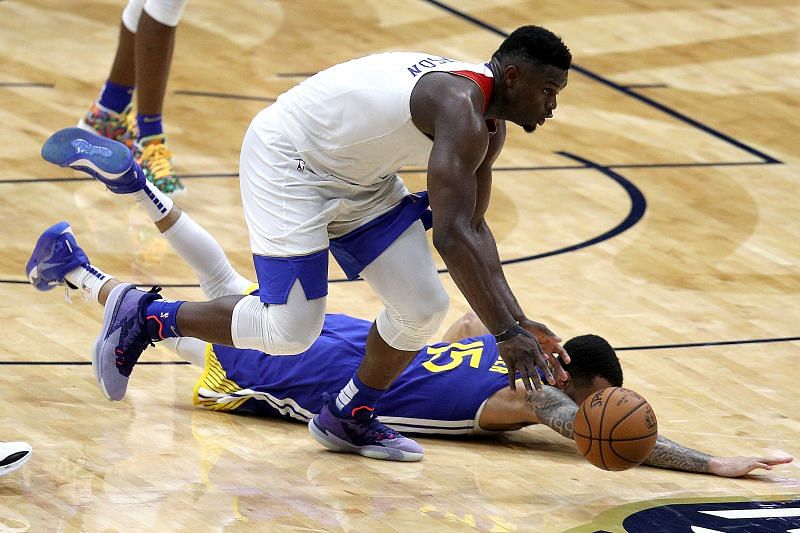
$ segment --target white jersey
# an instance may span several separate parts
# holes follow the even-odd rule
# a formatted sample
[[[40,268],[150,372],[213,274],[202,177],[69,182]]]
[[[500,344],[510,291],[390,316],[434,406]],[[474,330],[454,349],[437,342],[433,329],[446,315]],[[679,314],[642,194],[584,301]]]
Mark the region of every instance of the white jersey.
[[[486,64],[472,64],[423,53],[393,52],[367,56],[331,67],[311,77],[280,96],[270,108],[271,113],[262,113],[254,119],[252,126],[258,132],[260,120],[278,119],[280,128],[296,149],[299,156],[315,172],[332,175],[350,183],[361,185],[373,184],[393,174],[406,165],[427,165],[433,141],[412,123],[410,108],[411,92],[423,75],[434,71],[447,71],[473,79],[484,92],[484,109],[488,102],[492,85],[492,72]]]

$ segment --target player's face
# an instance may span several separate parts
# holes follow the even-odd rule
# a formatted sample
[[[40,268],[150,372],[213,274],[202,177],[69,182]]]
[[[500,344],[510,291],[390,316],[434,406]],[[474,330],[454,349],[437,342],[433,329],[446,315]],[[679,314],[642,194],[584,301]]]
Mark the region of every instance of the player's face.
[[[508,104],[507,119],[521,126],[526,132],[531,133],[544,124],[547,119],[552,118],[553,112],[557,106],[557,96],[567,85],[568,72],[550,65],[534,65],[522,62],[519,67],[508,67],[505,72]]]
[[[606,379],[596,375],[589,386],[576,386],[570,379],[562,388],[563,392],[569,396],[575,403],[579,405],[588,397],[594,393],[608,387],[613,385]]]

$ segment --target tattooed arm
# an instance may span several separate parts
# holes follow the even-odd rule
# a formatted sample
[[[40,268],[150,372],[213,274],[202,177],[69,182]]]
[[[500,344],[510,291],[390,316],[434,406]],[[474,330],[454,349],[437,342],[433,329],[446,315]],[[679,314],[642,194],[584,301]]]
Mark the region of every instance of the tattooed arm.
[[[792,457],[717,457],[686,447],[659,435],[655,447],[643,464],[666,469],[699,473],[708,473],[724,477],[738,477],[743,476],[758,468],[770,470],[776,465],[792,462]],[[542,390],[528,392],[527,400],[532,407],[539,422],[544,424],[569,439],[573,439],[573,423],[578,407],[570,397],[555,387],[544,386]]]
[[[654,450],[643,464],[660,468],[690,472],[708,473],[724,477],[738,477],[746,475],[756,469],[770,470],[776,465],[789,463],[794,459],[790,456],[750,457],[717,457],[686,447],[659,435]]]
[[[684,447],[660,435],[658,435],[655,447],[648,458],[642,463],[650,466],[667,469],[677,470],[700,473],[709,473],[709,462],[712,458],[712,456],[699,451]]]
[[[540,423],[544,424],[569,439],[573,440],[573,422],[578,409],[577,404],[568,396],[560,390],[554,387],[545,385],[542,389],[529,392],[527,400],[533,407],[534,412]]]

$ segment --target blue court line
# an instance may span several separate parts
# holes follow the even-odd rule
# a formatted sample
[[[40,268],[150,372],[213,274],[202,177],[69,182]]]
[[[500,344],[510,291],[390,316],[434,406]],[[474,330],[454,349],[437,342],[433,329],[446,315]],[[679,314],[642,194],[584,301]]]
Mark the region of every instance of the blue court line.
[[[637,92],[627,86],[620,85],[585,68],[573,64],[571,69],[597,82],[626,95],[667,114],[677,120],[685,123],[761,159],[766,163],[782,163],[777,159],[704,124],[690,117]],[[436,0],[422,0],[456,16],[505,38],[509,35],[502,30],[470,15]]]
[[[677,349],[702,347],[757,344],[791,342],[795,342],[800,341],[800,336],[793,337],[783,337],[756,339],[742,339],[736,340],[670,344],[656,345],[648,345],[625,347],[614,347],[614,351],[640,351],[670,349]],[[91,361],[0,361],[0,365],[24,366],[29,365],[49,365],[60,366],[75,365],[86,366],[91,365]],[[189,365],[190,363],[186,361],[141,361],[136,365]]]
[[[630,181],[607,167],[568,152],[558,152],[561,156],[580,163],[580,165],[574,165],[569,168],[585,170],[589,169],[599,171],[620,185],[626,192],[630,200],[630,208],[628,214],[619,224],[607,231],[583,242],[546,252],[512,259],[502,260],[501,264],[505,265],[534,260],[567,253],[591,246],[612,238],[628,230],[643,217],[647,207],[647,202],[642,192]],[[180,288],[199,287],[199,284],[157,284],[163,287]],[[15,284],[27,284],[28,280],[4,280],[0,279],[0,283]],[[346,278],[329,279],[327,283],[337,283],[352,282]],[[135,285],[144,286],[151,285],[150,283],[135,283]],[[438,273],[447,273],[447,269],[439,269]]]
[[[617,351],[630,351],[649,350],[672,349],[698,347],[725,346],[730,345],[759,344],[768,343],[791,342],[800,341],[800,337],[775,337],[777,338],[750,339],[723,341],[717,341],[671,344],[634,346],[613,348]]]
[[[274,102],[276,98],[245,95],[240,95],[229,93],[208,92],[187,90],[177,90],[172,93],[177,95],[201,97],[218,98],[226,99],[247,100],[266,102]]]

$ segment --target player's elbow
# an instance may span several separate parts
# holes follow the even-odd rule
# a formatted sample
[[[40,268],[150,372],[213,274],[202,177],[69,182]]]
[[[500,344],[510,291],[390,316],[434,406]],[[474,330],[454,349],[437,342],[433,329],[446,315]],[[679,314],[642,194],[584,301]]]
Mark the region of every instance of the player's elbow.
[[[434,224],[432,235],[432,239],[433,245],[439,254],[444,258],[452,255],[459,248],[460,238],[459,239],[460,232],[457,227],[453,224],[442,225],[438,227]]]

